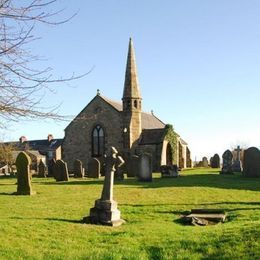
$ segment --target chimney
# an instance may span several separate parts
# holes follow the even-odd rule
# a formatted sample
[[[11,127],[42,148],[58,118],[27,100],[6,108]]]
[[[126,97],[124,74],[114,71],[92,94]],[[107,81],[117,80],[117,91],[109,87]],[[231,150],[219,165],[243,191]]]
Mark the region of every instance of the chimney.
[[[27,141],[27,138],[25,136],[21,136],[19,139],[19,141],[21,144]]]
[[[48,134],[47,138],[48,142],[51,142],[53,139],[53,135],[52,134]]]

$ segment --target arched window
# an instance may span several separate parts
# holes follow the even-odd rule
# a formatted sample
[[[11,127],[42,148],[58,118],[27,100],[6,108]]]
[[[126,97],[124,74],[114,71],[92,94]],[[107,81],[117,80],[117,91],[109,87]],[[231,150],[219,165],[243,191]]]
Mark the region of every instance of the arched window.
[[[96,125],[92,132],[92,156],[95,157],[99,157],[103,155],[104,155],[105,145],[104,131],[102,127],[100,125]]]
[[[134,100],[134,107],[137,108],[138,106],[137,100]]]

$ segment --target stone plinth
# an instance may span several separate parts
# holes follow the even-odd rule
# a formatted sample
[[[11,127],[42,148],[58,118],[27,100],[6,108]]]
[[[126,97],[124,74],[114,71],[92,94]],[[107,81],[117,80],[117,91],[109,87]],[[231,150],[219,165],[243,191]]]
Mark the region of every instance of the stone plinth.
[[[84,223],[88,223],[112,226],[120,226],[124,221],[120,217],[120,212],[117,208],[117,202],[113,200],[113,196],[114,174],[116,168],[120,168],[124,163],[124,161],[121,156],[118,155],[118,151],[113,147],[111,146],[110,155],[106,157],[106,161],[105,178],[102,191],[101,198],[95,201],[95,206],[90,209],[90,213],[89,217],[84,217],[83,220]]]
[[[124,220],[120,219],[120,212],[117,208],[117,201],[101,200],[100,199],[95,201],[95,207],[91,208],[90,211],[89,221],[93,224],[99,224],[111,226],[120,226],[123,222],[124,224]]]

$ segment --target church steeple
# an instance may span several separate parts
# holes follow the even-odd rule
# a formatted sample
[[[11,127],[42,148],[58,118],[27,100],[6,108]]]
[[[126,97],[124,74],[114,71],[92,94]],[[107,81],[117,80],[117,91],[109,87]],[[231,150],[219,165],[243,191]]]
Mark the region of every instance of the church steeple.
[[[125,75],[125,79],[124,88],[123,99],[134,98],[141,99],[141,96],[138,81],[137,70],[136,68],[135,53],[132,39],[130,37],[129,44],[126,69]]]
[[[133,42],[130,37],[129,43],[129,47],[128,52],[126,69],[125,76],[124,89],[122,101],[123,101],[123,118],[124,140],[124,148],[134,150],[141,133],[142,129],[141,124],[141,112],[142,100],[139,87],[138,80],[136,65],[134,49]]]

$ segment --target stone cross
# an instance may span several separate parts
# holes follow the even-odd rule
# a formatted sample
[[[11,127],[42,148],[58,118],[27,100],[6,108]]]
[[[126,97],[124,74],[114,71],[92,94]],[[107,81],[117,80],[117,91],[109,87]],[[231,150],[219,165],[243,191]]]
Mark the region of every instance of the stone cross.
[[[239,144],[235,150],[236,153],[237,151],[237,155],[236,160],[239,161],[240,159],[240,151],[241,153],[242,149],[241,150]]]
[[[102,193],[101,200],[105,200],[112,201],[113,199],[113,192],[114,176],[115,169],[121,167],[124,163],[124,161],[122,157],[118,155],[118,151],[113,147],[111,147],[111,154],[106,159],[106,168],[104,184]]]
[[[95,206],[90,209],[90,213],[89,217],[84,217],[83,220],[84,223],[88,223],[97,224],[113,226],[118,226],[125,222],[120,218],[120,212],[117,208],[117,202],[113,200],[113,193],[114,173],[116,169],[121,167],[125,163],[121,156],[118,155],[118,151],[113,147],[111,147],[110,155],[106,159],[105,178],[101,198],[95,201]]]

